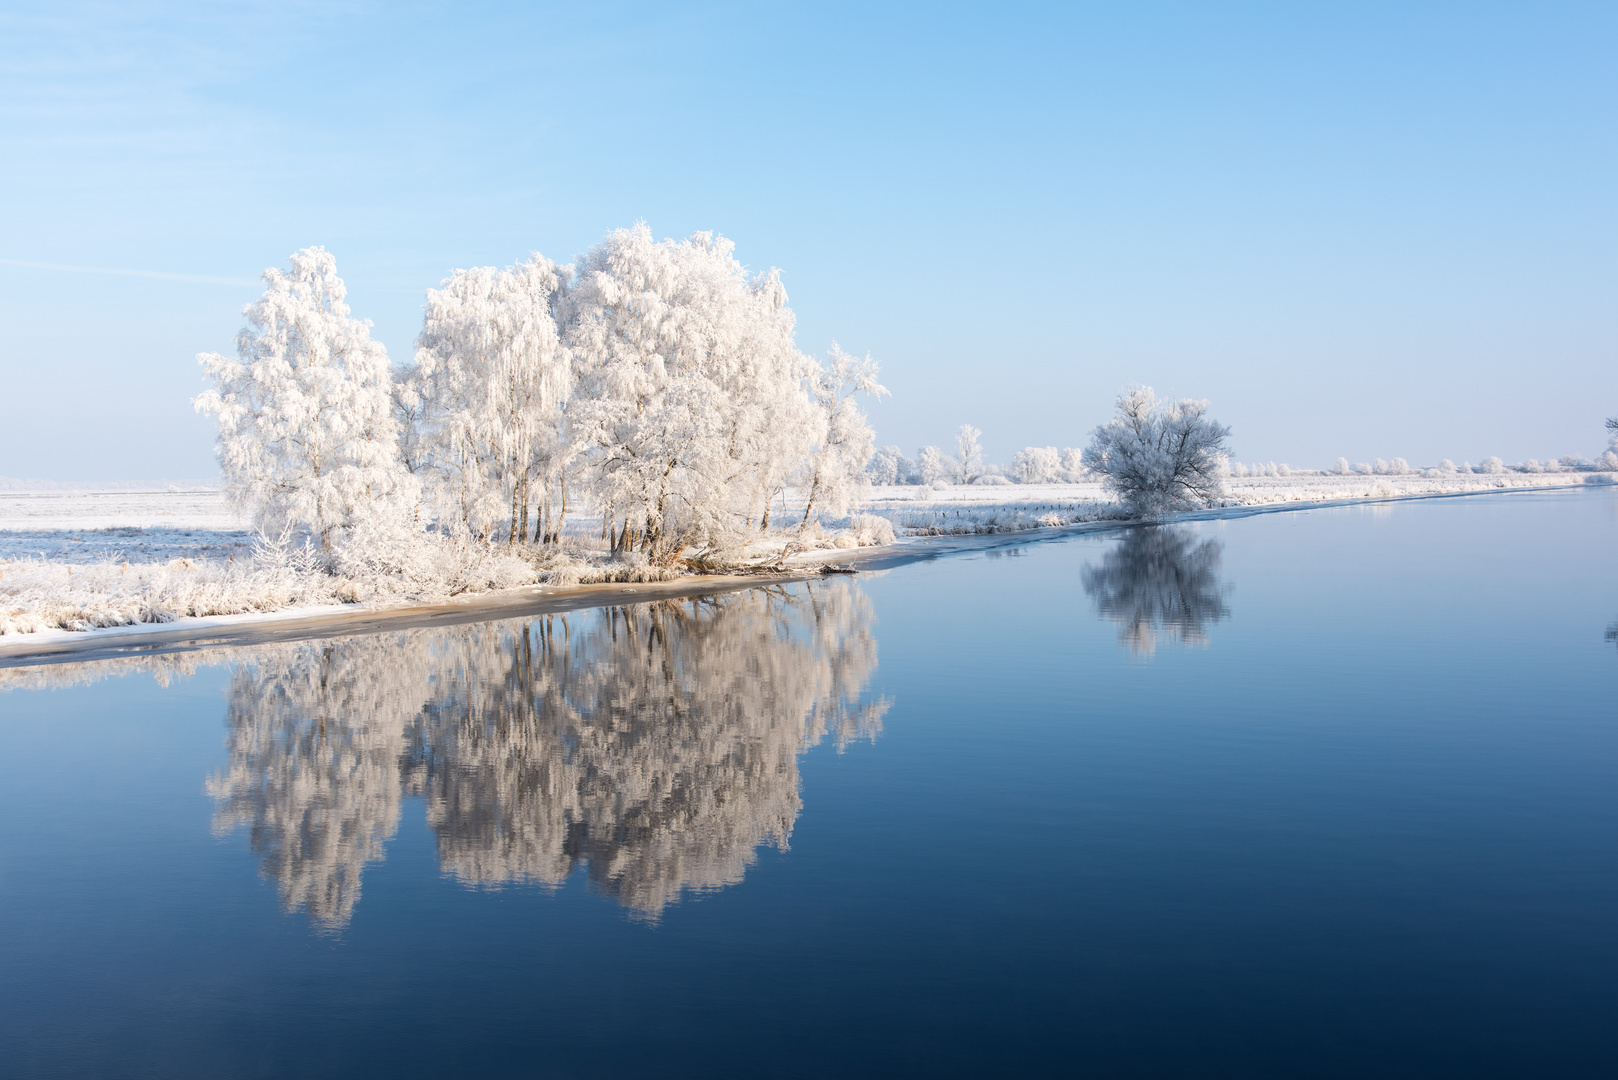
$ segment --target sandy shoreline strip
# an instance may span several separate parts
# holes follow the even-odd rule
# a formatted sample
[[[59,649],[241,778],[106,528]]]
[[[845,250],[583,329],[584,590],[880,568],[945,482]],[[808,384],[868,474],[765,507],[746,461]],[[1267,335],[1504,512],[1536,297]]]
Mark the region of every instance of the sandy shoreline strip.
[[[276,612],[184,618],[168,623],[147,623],[82,631],[54,630],[0,638],[0,668],[175,653],[215,647],[364,634],[432,626],[446,626],[662,600],[683,600],[771,585],[821,579],[821,565],[857,571],[877,571],[953,555],[1020,546],[1047,540],[1140,527],[1141,523],[1110,520],[999,533],[919,536],[878,547],[810,552],[797,556],[780,572],[695,575],[666,582],[564,586],[535,585],[472,597],[460,602],[372,608],[346,605],[288,609]],[[1577,485],[1559,485],[1239,506],[1179,514],[1161,524],[1240,519],[1257,515],[1416,501],[1581,490]]]

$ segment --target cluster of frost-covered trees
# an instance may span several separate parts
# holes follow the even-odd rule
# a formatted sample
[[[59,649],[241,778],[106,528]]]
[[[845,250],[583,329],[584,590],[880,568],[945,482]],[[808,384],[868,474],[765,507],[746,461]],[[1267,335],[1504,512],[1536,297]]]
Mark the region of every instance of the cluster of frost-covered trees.
[[[236,360],[211,353],[200,358],[213,386],[195,404],[218,418],[219,454],[228,493],[267,533],[300,534],[335,560],[360,551],[366,559],[405,564],[429,542],[557,544],[569,514],[587,505],[613,551],[642,553],[658,564],[704,560],[742,547],[770,530],[789,485],[808,500],[794,524],[843,513],[860,498],[874,438],[855,396],[884,394],[873,362],[834,349],[823,363],[796,349],[793,313],[777,271],[749,275],[726,239],[703,232],[681,241],[657,241],[642,225],[613,232],[570,267],[537,255],[514,267],[458,270],[429,294],[413,364],[396,370],[364,321],[351,317],[333,257],[320,247],[299,251],[287,270],[266,270],[264,295],[247,309]]]
[[[1082,451],[1076,448],[1028,447],[1018,452],[1007,467],[986,463],[980,443],[981,430],[966,423],[958,429],[953,456],[936,446],[922,446],[914,458],[906,457],[898,446],[884,446],[874,450],[867,472],[872,483],[884,485],[923,485],[932,487],[958,484],[1069,483],[1091,478],[1082,461]]]

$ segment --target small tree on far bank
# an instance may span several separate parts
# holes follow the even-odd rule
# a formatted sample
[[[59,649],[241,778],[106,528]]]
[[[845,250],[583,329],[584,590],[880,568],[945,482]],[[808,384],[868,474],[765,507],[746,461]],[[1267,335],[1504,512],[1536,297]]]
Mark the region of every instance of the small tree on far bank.
[[[958,482],[962,484],[973,484],[983,472],[983,454],[979,439],[982,434],[981,430],[969,424],[963,424],[958,429],[956,435],[957,460],[959,468]]]
[[[878,399],[889,392],[877,382],[878,366],[868,355],[861,360],[845,352],[834,341],[828,364],[814,366],[806,381],[814,408],[818,438],[803,466],[802,486],[807,493],[805,510],[800,525],[806,527],[815,511],[839,516],[863,499],[870,484],[866,469],[874,452],[874,432],[853,398],[860,392]]]
[[[1133,516],[1148,518],[1208,506],[1223,493],[1227,456],[1225,442],[1231,430],[1206,416],[1206,400],[1158,400],[1150,387],[1130,386],[1117,400],[1117,416],[1095,430],[1082,458],[1084,466],[1100,474],[1106,487],[1118,496]]]

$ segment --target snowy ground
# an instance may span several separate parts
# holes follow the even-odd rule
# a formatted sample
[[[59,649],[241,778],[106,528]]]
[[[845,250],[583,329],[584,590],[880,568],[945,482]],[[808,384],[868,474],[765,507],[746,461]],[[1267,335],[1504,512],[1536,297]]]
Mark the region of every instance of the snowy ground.
[[[231,513],[219,491],[205,489],[180,491],[36,492],[22,493],[0,492],[0,560],[39,559],[55,563],[82,565],[106,561],[165,562],[175,559],[242,558],[250,551],[250,536],[245,523]]]
[[[1119,518],[1120,510],[1097,482],[1072,484],[955,486],[937,489],[902,485],[873,488],[863,512],[890,520],[900,535],[926,535],[1005,532]],[[1613,474],[1569,471],[1565,472],[1423,475],[1347,475],[1295,472],[1291,475],[1230,478],[1221,508],[1293,503],[1309,503],[1397,498],[1421,495],[1611,482]]]
[[[249,614],[327,606],[360,598],[351,583],[254,561],[251,534],[215,490],[0,493],[0,636],[54,629],[78,630],[171,622],[178,618]],[[875,487],[867,504],[840,529],[804,535],[785,531],[748,554],[752,561],[803,566],[846,549],[887,543],[893,538],[1004,533],[1122,518],[1119,508],[1097,484]],[[1222,508],[1374,499],[1614,482],[1613,473],[1512,471],[1500,474],[1348,475],[1309,473],[1231,479]],[[570,551],[562,557],[528,552],[528,561],[474,570],[473,591],[538,582],[562,585],[593,581],[651,581],[667,575],[652,568],[605,563],[599,521],[576,515],[569,523]],[[791,521],[791,494],[783,519]]]

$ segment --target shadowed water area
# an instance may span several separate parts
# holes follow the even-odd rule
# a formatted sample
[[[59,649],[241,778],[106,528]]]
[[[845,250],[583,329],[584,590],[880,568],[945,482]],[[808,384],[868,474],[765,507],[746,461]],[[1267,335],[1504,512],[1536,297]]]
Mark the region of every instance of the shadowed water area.
[[[1409,1075],[1607,1076],[1618,1067],[1618,603],[1618,492],[1589,489],[1324,510],[1002,543],[855,577],[497,621],[0,669],[0,1073],[9,1076]]]

